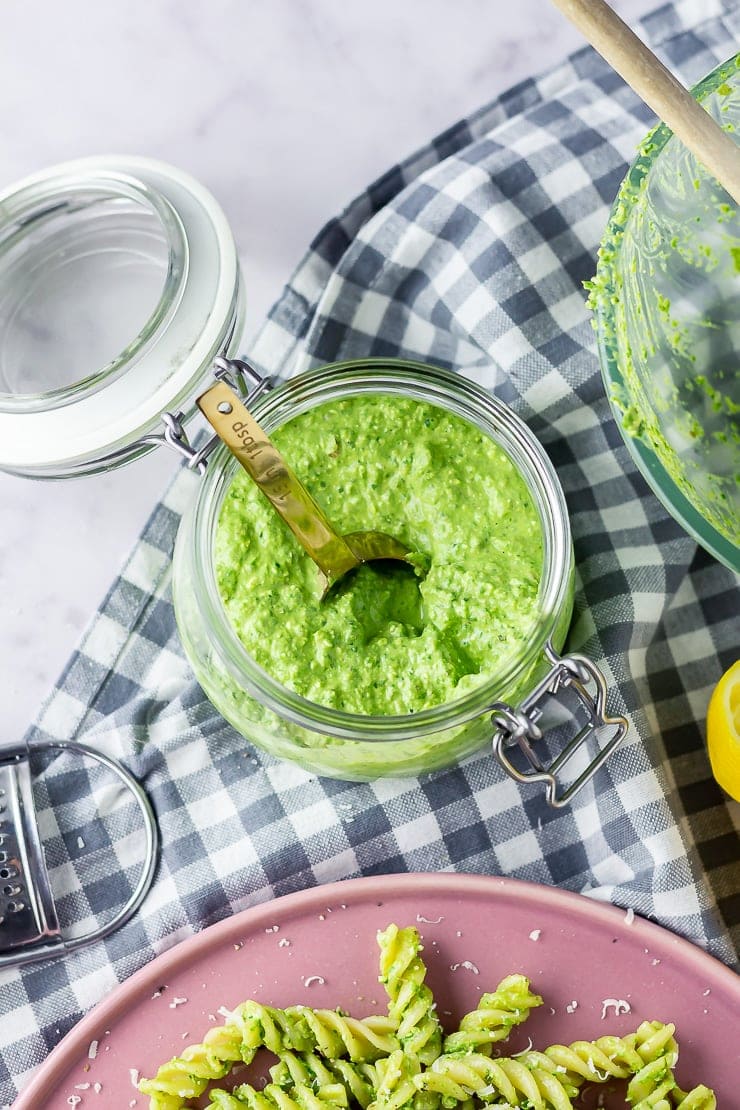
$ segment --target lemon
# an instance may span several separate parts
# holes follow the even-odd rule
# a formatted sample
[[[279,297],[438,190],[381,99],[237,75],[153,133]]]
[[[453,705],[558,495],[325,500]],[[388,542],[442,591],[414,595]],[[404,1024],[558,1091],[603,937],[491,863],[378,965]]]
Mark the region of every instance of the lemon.
[[[713,775],[720,786],[736,800],[740,801],[740,659],[725,672],[712,693],[707,712],[707,745]]]

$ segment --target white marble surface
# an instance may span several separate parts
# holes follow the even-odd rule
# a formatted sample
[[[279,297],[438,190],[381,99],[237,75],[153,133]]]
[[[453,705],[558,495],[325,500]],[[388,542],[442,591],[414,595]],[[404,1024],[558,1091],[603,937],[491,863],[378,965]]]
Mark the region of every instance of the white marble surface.
[[[249,299],[248,335],[253,334],[316,230],[371,180],[440,131],[518,81],[555,64],[582,42],[548,0],[373,0],[372,4],[334,0],[134,0],[122,4],[92,0],[9,1],[4,5],[0,55],[0,188],[49,163],[87,154],[122,151],[161,158],[189,170],[213,192],[227,211],[241,255]],[[0,475],[0,699],[3,737],[24,733],[110,583],[176,464],[164,455],[103,477],[47,484]],[[622,16],[633,21],[654,7],[653,0],[614,0]]]

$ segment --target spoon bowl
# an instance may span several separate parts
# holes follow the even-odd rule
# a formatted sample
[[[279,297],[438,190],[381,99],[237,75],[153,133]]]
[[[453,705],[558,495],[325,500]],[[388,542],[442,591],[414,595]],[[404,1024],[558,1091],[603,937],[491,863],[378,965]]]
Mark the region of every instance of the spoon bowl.
[[[324,512],[285,460],[267,434],[250,413],[241,399],[226,381],[220,380],[197,399],[197,405],[217,434],[268,500],[319,569],[322,599],[352,570],[364,563],[374,561],[400,561],[412,566],[418,575],[424,572],[424,558],[395,537],[383,532],[371,530],[353,532],[343,536],[333,526]]]

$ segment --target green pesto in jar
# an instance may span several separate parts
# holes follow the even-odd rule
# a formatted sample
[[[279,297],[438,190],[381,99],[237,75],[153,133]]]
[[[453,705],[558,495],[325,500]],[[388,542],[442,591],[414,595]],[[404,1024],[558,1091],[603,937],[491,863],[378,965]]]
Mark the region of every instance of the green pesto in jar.
[[[317,704],[361,715],[404,715],[451,702],[494,675],[527,643],[538,616],[537,602],[543,555],[540,520],[527,487],[508,455],[472,423],[436,406],[395,395],[372,394],[327,403],[301,414],[277,429],[272,438],[342,534],[367,529],[387,531],[424,556],[428,569],[422,578],[402,564],[369,564],[352,573],[321,602],[318,570],[250,479],[239,471],[226,493],[216,532],[214,558],[219,591],[237,636],[254,660],[280,683]]]

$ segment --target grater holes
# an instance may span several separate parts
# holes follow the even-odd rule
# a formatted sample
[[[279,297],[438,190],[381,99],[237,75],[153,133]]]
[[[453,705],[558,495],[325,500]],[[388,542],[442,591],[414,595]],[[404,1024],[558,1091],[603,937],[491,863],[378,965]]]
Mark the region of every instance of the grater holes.
[[[9,869],[5,867],[0,870],[0,879],[5,879],[9,878],[11,873]]]
[[[8,913],[15,913],[20,912],[26,907],[22,901],[11,901],[7,903],[6,909]]]

